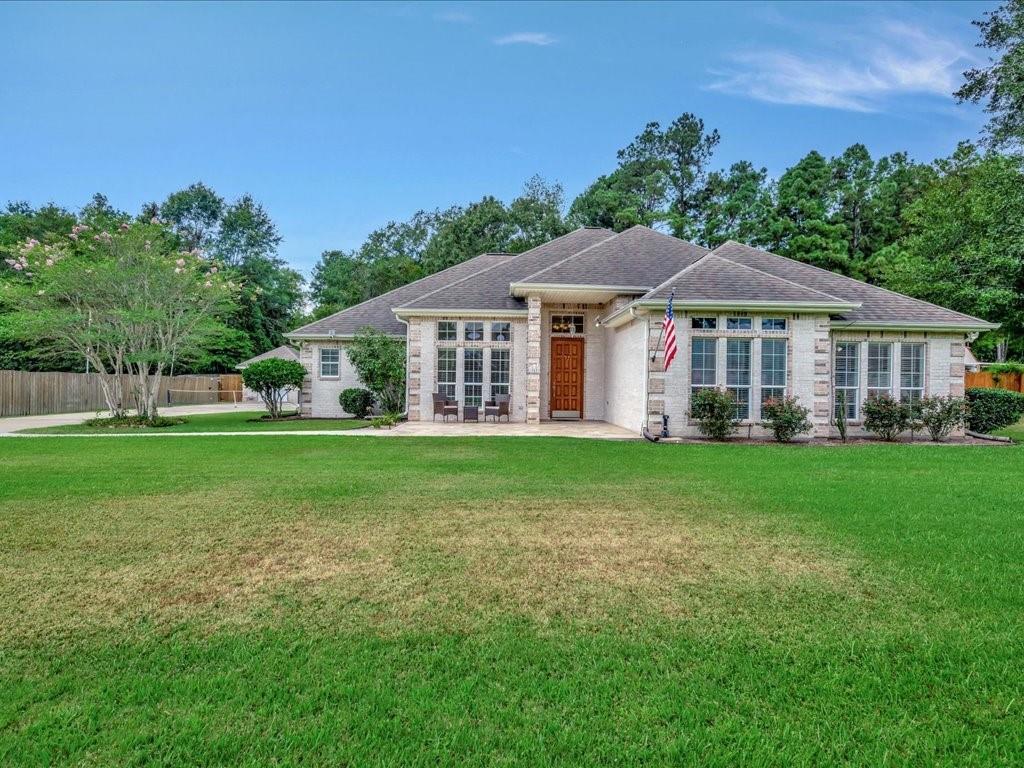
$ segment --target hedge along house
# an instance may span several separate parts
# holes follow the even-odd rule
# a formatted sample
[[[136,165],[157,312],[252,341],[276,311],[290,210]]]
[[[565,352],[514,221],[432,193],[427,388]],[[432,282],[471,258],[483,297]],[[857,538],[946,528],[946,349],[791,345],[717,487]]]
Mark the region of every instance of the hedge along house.
[[[911,401],[926,395],[963,395],[966,341],[994,324],[734,242],[709,250],[640,226],[618,234],[600,228],[583,228],[518,255],[488,253],[288,333],[300,346],[300,359],[311,373],[302,395],[302,412],[313,417],[343,415],[337,400],[341,389],[360,385],[343,348],[359,329],[368,326],[407,341],[407,399],[409,420],[433,419],[432,393],[440,392],[464,406],[480,405],[499,393],[511,396],[511,421],[574,419],[606,421],[640,433],[644,425],[659,431],[666,416],[670,435],[698,434],[688,415],[692,394],[705,386],[727,389],[736,401],[737,417],[755,436],[766,434],[758,424],[763,400],[792,395],[810,410],[816,436],[832,435],[837,392],[845,393],[851,432],[859,432],[864,399],[885,392]],[[659,338],[666,304],[673,292],[679,353],[666,372]]]

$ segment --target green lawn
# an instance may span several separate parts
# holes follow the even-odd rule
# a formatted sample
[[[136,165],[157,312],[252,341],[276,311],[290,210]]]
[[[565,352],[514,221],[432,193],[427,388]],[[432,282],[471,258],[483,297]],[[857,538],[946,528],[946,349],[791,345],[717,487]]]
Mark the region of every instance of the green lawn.
[[[1021,421],[1011,426],[995,431],[995,434],[1009,437],[1018,442],[1024,442],[1024,418]]]
[[[1024,448],[1013,447],[863,445],[843,447],[671,445],[532,438],[435,439],[295,436],[265,441],[223,437],[165,440],[0,439],[0,765],[741,765],[987,765],[1021,763],[1024,746]]]
[[[43,434],[111,434],[149,432],[221,432],[333,430],[346,430],[369,426],[369,421],[354,419],[287,419],[279,421],[266,421],[259,418],[266,412],[249,410],[187,416],[187,422],[161,428],[114,428],[102,426],[89,426],[84,424],[65,426],[54,426],[21,430],[26,433]]]

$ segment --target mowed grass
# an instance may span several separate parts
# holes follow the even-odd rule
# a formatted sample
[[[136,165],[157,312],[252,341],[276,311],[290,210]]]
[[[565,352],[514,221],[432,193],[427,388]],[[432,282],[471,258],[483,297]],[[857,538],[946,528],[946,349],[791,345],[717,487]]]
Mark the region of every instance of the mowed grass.
[[[530,438],[436,439],[296,436],[264,441],[222,437],[137,440],[0,440],[0,765],[988,765],[1021,762],[1024,750],[1024,448],[868,445],[845,447],[670,445]]]
[[[186,416],[187,422],[159,428],[92,426],[85,424],[54,426],[27,429],[21,431],[30,434],[125,434],[148,433],[229,432],[296,431],[341,430],[355,429],[368,426],[370,421],[357,419],[287,419],[272,421],[260,419],[266,411],[245,410]]]
[[[1013,425],[995,431],[995,434],[1009,437],[1017,442],[1024,442],[1024,419],[1023,419]]]

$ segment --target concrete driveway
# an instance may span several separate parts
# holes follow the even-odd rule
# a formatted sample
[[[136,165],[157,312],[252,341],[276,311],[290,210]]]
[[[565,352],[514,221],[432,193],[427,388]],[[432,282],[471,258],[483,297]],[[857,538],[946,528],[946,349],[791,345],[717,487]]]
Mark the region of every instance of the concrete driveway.
[[[86,412],[24,416],[0,418],[0,435],[13,433],[26,429],[53,426],[62,426],[79,424],[89,419],[106,416],[107,412]],[[241,411],[260,411],[264,410],[261,404],[252,403],[235,405],[228,403],[226,404],[210,404],[179,406],[160,408],[159,414],[169,416],[179,416]]]

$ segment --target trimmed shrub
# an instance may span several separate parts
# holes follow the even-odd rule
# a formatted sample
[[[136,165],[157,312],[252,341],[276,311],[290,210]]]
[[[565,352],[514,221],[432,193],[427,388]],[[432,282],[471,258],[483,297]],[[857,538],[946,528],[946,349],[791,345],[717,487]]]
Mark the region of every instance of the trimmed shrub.
[[[1001,389],[979,388],[971,388],[966,391],[968,403],[968,427],[973,431],[984,433],[1016,423],[1024,413],[1024,394]]]
[[[385,428],[390,428],[399,422],[400,417],[398,414],[390,413],[377,416],[371,419],[371,426],[376,429]]]
[[[810,410],[800,405],[796,397],[777,400],[768,400],[762,406],[762,421],[767,428],[771,430],[776,441],[781,442],[788,442],[799,435],[810,431],[813,426],[808,417]]]
[[[347,388],[340,393],[339,398],[339,403],[345,411],[360,419],[365,418],[373,406],[374,402],[374,396],[369,390],[360,388]]]
[[[306,368],[298,361],[270,358],[250,364],[242,372],[242,378],[245,386],[254,391],[262,398],[271,419],[280,418],[282,405],[288,393],[294,389],[300,389],[306,375]]]
[[[887,395],[881,395],[867,399],[863,404],[864,420],[864,428],[886,441],[895,441],[898,435],[909,428],[912,414],[910,406]]]
[[[963,398],[951,396],[949,397],[935,396],[922,398],[918,406],[917,417],[923,426],[928,432],[932,441],[940,442],[950,435],[954,430],[965,422],[967,413],[967,401]]]
[[[725,440],[735,432],[737,427],[736,414],[736,404],[732,396],[724,390],[709,388],[700,390],[693,396],[691,405],[690,416],[697,421],[700,433],[715,440]]]
[[[112,428],[162,428],[187,423],[188,419],[183,417],[171,417],[159,416],[152,418],[141,416],[122,416],[118,417],[103,417],[86,420],[85,425],[92,427]]]

